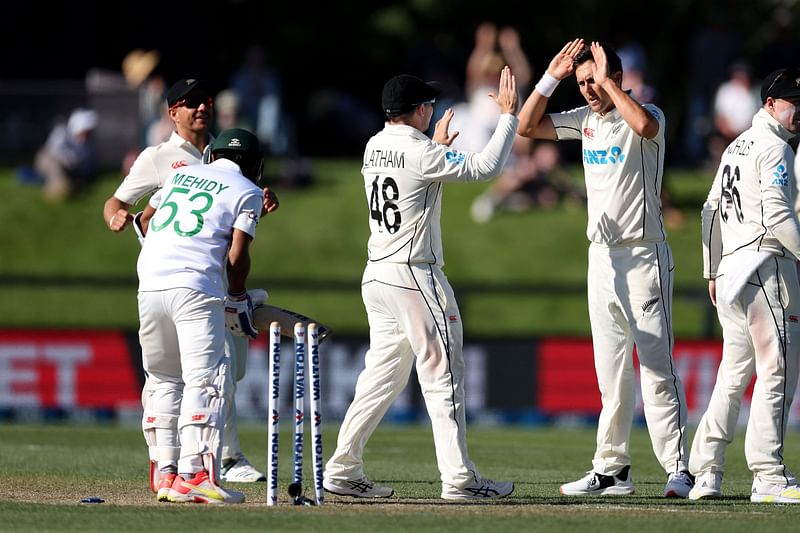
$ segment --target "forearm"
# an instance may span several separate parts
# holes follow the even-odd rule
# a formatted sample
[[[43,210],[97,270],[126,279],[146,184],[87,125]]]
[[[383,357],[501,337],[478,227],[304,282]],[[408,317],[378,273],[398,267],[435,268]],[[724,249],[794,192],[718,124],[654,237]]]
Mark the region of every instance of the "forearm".
[[[113,231],[120,231],[125,228],[129,220],[130,216],[129,211],[132,205],[123,202],[114,196],[112,196],[105,202],[103,210],[103,216],[105,224]]]
[[[610,78],[603,84],[603,88],[610,96],[615,106],[624,120],[634,131],[638,135],[646,139],[652,139],[658,134],[659,128],[658,122],[646,109],[623,90]]]
[[[251,260],[249,252],[249,247],[250,237],[242,232],[234,229],[234,235],[230,249],[228,253],[227,275],[228,285],[228,292],[232,294],[243,293],[246,289],[246,282],[251,266]]]
[[[517,120],[513,115],[503,114],[500,118],[496,129],[486,146],[480,153],[473,154],[468,163],[472,170],[473,175],[480,181],[492,178],[500,174],[506,162],[513,144]]]
[[[518,115],[519,121],[517,132],[521,136],[530,138],[556,140],[557,138],[555,131],[551,121],[545,117],[545,112],[549,98],[543,95],[536,89],[535,89],[525,102]]]

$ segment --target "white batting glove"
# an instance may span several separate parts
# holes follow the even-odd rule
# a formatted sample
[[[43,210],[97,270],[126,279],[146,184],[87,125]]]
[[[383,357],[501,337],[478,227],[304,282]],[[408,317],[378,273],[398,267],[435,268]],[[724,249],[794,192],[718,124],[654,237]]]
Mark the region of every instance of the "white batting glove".
[[[136,234],[139,241],[140,245],[144,244],[145,235],[142,228],[141,223],[141,218],[144,212],[139,212],[134,215],[132,226],[133,225]]]
[[[233,335],[242,337],[246,336],[252,339],[256,339],[258,335],[258,331],[255,326],[253,320],[253,306],[252,301],[247,292],[237,294],[228,293],[225,298],[224,304],[226,327]]]
[[[252,302],[254,308],[264,304],[267,300],[269,296],[265,289],[258,288],[249,290],[247,292]]]

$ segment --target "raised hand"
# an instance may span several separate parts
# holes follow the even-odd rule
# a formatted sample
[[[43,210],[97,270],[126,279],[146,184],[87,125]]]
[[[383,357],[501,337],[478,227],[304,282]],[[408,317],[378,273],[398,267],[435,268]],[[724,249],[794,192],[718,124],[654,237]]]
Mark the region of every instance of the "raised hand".
[[[444,113],[441,119],[439,119],[436,123],[432,140],[437,143],[449,147],[459,134],[458,130],[454,132],[448,132],[450,123],[454,115],[454,113],[450,107]]]
[[[261,216],[271,213],[278,209],[279,205],[279,201],[276,194],[267,187],[262,189],[262,211]]]
[[[516,115],[518,106],[518,95],[516,87],[516,80],[509,67],[505,66],[501,72],[498,93],[489,93],[489,96],[495,99],[502,113]]]
[[[597,42],[592,42],[590,47],[594,61],[592,68],[594,82],[598,85],[602,85],[607,80],[609,75],[608,70],[608,63],[606,54],[604,48]]]
[[[552,76],[558,80],[562,80],[574,73],[574,61],[578,54],[586,47],[583,38],[578,38],[567,43],[551,61],[548,67],[547,72]]]

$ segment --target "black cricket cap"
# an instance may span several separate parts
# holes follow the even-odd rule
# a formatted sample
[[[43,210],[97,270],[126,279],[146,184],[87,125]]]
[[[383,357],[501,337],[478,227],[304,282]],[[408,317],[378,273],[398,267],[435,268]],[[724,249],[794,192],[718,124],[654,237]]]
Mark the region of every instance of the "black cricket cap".
[[[392,78],[384,85],[382,95],[382,107],[385,113],[390,116],[403,114],[409,112],[416,106],[434,99],[438,96],[440,91],[429,83],[427,83],[414,76],[403,74]]]
[[[793,99],[800,98],[800,68],[796,67],[790,67],[777,70],[771,73],[765,78],[761,88],[761,97],[762,103],[765,103],[768,97],[787,99]]]
[[[202,80],[196,79],[182,79],[171,86],[168,90],[166,96],[168,107],[172,107],[181,100],[193,92],[197,92],[207,94],[205,84]]]

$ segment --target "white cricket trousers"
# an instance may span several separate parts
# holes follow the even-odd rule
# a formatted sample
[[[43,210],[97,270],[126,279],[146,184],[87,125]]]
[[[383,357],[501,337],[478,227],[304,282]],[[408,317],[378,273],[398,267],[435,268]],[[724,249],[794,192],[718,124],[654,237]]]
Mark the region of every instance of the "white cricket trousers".
[[[370,347],[365,356],[365,367],[358,379],[353,400],[346,413],[339,431],[337,447],[326,466],[325,477],[337,480],[355,480],[364,476],[363,453],[368,440],[395,399],[406,385],[416,356],[416,371],[432,426],[437,462],[442,482],[460,489],[472,482],[477,472],[467,452],[465,410],[465,365],[462,352],[463,332],[460,314],[449,282],[440,268],[433,265],[371,264],[365,270],[362,282],[362,293],[370,328]]]
[[[156,430],[156,438],[159,445],[173,446],[178,442],[188,447],[195,436],[182,435],[179,441],[177,418],[178,414],[189,414],[196,409],[207,407],[208,402],[202,397],[193,403],[194,394],[184,395],[184,390],[203,390],[206,384],[216,383],[224,351],[225,328],[222,300],[191,289],[178,288],[169,290],[138,293],[140,327],[139,338],[142,349],[143,366],[147,376],[146,395],[143,399],[145,414],[152,413],[171,416],[175,419],[174,427]]]
[[[772,257],[756,270],[735,301],[728,306],[721,297],[726,288],[726,276],[720,275],[716,280],[717,312],[723,331],[723,354],[709,405],[699,424],[692,446],[690,469],[694,475],[710,471],[724,472],[726,447],[733,441],[742,398],[755,370],[757,377],[752,397],[745,439],[745,454],[749,469],[764,482],[785,485],[795,482],[795,478],[783,462],[784,441],[787,420],[797,382],[800,347],[800,288],[795,260],[787,258]]]
[[[672,361],[673,336],[672,331],[672,296],[674,265],[671,249],[666,242],[630,245],[608,246],[591,243],[588,255],[588,304],[591,326],[595,367],[603,407],[599,417],[593,468],[595,472],[607,475],[616,474],[630,463],[629,445],[635,406],[635,375],[632,352],[635,345],[639,363],[645,417],[655,455],[666,472],[676,472],[688,469],[686,425],[687,413],[683,387]]]

